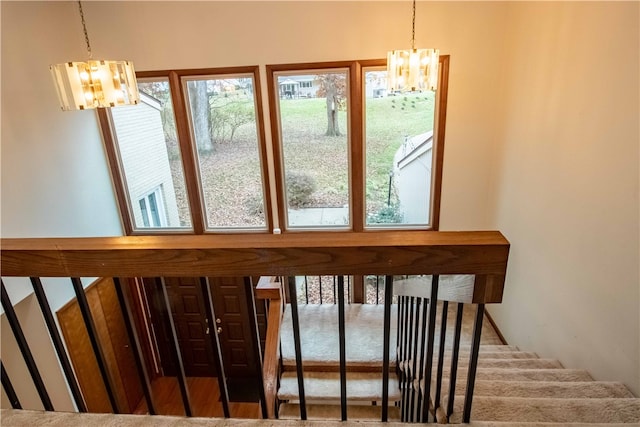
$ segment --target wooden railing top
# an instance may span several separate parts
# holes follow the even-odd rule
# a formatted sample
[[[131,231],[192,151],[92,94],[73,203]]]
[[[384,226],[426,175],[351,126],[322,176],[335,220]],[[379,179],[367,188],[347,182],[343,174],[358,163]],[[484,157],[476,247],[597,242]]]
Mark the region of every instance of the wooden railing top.
[[[2,276],[83,277],[106,276],[194,276],[207,275],[228,276],[251,275],[392,274],[473,274],[505,276],[509,243],[499,231],[445,232],[405,231],[381,231],[362,233],[310,232],[290,233],[279,235],[261,234],[100,237],[94,238],[68,238],[0,239]]]

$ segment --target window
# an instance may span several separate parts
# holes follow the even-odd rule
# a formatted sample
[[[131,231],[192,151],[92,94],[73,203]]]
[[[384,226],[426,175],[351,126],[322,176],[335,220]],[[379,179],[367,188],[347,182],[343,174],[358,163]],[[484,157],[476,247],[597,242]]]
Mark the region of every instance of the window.
[[[276,226],[284,232],[305,230],[374,231],[381,228],[438,230],[448,76],[448,56],[440,56],[438,92],[387,93],[385,60],[349,61],[323,63],[266,65],[272,154],[268,157],[258,67],[142,72],[137,75],[142,100],[141,105],[98,111],[123,223],[127,234],[250,232],[258,233],[273,232]],[[269,176],[276,178],[270,185]]]
[[[267,65],[269,86],[272,134],[274,149],[278,212],[280,226],[286,230],[327,229],[360,231],[392,227],[398,229],[437,229],[438,225],[448,68],[448,57],[440,57],[440,87],[439,92],[387,93],[385,61],[379,60],[304,64]],[[302,98],[303,82],[315,88],[313,98]],[[291,85],[292,97],[282,91]]]
[[[188,232],[192,233],[242,231],[270,231],[271,207],[264,163],[266,155],[257,66],[236,68],[137,73],[142,101],[141,105],[98,112],[103,132],[127,234],[158,232]],[[148,192],[148,188],[158,188],[162,191]]]
[[[435,104],[435,93],[431,91],[420,91],[397,94],[386,92],[387,69],[376,67],[370,67],[363,70],[365,125],[366,211],[366,227],[399,226],[426,227],[430,225],[432,173],[434,145],[433,140],[433,131]]]
[[[166,227],[167,222],[162,195],[161,188],[158,188],[139,200],[139,205],[141,218],[144,227]]]
[[[260,149],[261,144],[256,116],[255,87],[253,74],[236,74],[190,77],[182,77],[182,83],[186,94],[187,108],[192,138],[194,142],[201,195],[205,210],[205,222],[207,230],[231,228],[261,229],[266,230],[267,224],[264,195],[264,187]]]
[[[121,107],[108,110],[115,145],[106,145],[112,163],[118,165],[113,169],[115,178],[120,177],[124,185],[116,187],[126,228],[130,233],[143,228],[160,228],[176,230],[190,230],[192,226],[182,162],[182,156],[178,141],[169,83],[167,79],[157,79],[149,80],[141,79],[138,84],[141,96],[140,105]],[[164,214],[155,222],[149,197],[155,198],[155,215]],[[162,189],[162,193],[157,189],[149,195],[149,188]]]
[[[333,68],[287,71],[274,71],[273,84],[280,88],[288,86],[292,82],[317,82],[317,97],[308,98],[281,96],[276,100],[277,124],[279,138],[277,142],[280,155],[277,160],[280,173],[283,178],[282,197],[283,222],[286,228],[351,228],[350,150],[349,99],[349,68],[338,67]]]

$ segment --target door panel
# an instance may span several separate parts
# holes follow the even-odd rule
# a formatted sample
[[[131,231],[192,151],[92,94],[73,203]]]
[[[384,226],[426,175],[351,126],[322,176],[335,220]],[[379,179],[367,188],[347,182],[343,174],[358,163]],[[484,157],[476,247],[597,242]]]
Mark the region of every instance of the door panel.
[[[165,282],[171,304],[172,314],[176,328],[180,348],[186,375],[196,377],[205,377],[216,376],[214,361],[214,356],[208,334],[212,332],[209,319],[207,319],[204,302],[198,278],[183,277],[177,278],[166,277]],[[166,338],[164,342],[168,345],[170,341]]]
[[[215,313],[220,322],[215,325],[220,328],[221,345],[226,368],[225,371],[229,377],[251,377],[257,374],[256,370],[257,360],[253,350],[251,332],[249,325],[249,315],[243,277],[213,277],[209,279],[213,297]]]
[[[97,281],[85,290],[86,295],[97,331],[99,341],[103,351],[119,408],[125,414],[133,410],[142,397],[142,391],[135,368],[135,362],[116,295],[112,279],[106,278]],[[90,412],[112,412],[102,378],[98,373],[98,366],[80,310],[77,300],[76,297],[57,312],[58,321],[87,407]]]

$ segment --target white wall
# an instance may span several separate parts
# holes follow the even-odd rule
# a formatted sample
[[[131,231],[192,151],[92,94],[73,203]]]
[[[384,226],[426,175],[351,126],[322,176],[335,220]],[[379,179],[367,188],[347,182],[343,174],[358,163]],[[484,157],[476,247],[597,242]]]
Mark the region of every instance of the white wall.
[[[489,309],[509,342],[547,357],[559,358],[566,367],[587,369],[596,379],[623,381],[636,395],[640,393],[639,176],[639,2],[572,3],[512,4],[508,22],[509,53],[501,131],[495,177],[496,205],[494,227],[502,231],[512,242],[504,303]]]
[[[37,3],[2,2],[2,53],[1,230],[3,237],[106,236],[123,234],[94,112],[88,111],[61,113],[47,65],[66,60],[83,58],[82,43],[83,37],[78,20],[68,22],[68,16],[77,17],[77,11],[71,3],[63,2],[47,7]]]
[[[68,392],[67,385],[61,370],[57,364],[57,356],[53,348],[36,299],[33,294],[15,305],[14,309],[26,338],[36,364],[54,408],[58,411],[74,411],[74,405]],[[1,358],[23,409],[44,409],[18,347],[5,315],[0,317],[2,330],[1,339],[2,343],[1,352]],[[9,402],[2,399],[2,408],[10,408],[10,405],[4,406]]]

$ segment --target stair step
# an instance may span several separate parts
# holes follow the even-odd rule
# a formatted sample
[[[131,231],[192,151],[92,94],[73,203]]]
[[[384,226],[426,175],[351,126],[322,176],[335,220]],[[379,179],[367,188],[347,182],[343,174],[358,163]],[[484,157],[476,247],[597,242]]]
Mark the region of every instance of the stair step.
[[[560,362],[554,359],[478,359],[478,368],[489,368],[512,369],[563,369],[563,368]],[[469,359],[460,359],[458,363],[458,369],[467,368],[469,365]],[[446,359],[443,368],[443,372],[450,370],[451,361]],[[405,371],[407,364],[405,363],[400,363],[400,370]],[[412,362],[409,360],[408,367],[409,372],[411,372],[413,367]],[[434,366],[436,365],[437,361],[435,361]]]
[[[536,353],[532,352],[516,351],[482,351],[482,349],[479,353],[479,359],[538,359],[539,357]],[[470,355],[468,351],[464,352],[460,351],[458,359],[459,359],[459,363],[463,360],[468,360]],[[451,361],[451,353],[447,352],[445,355],[445,363]],[[434,352],[434,356],[438,353]]]
[[[542,381],[577,382],[593,382],[593,379],[587,371],[575,369],[512,369],[490,368],[478,367],[476,374],[476,381]],[[466,368],[459,368],[457,372],[456,389],[460,389],[467,381],[468,370]],[[443,382],[448,381],[449,375],[449,369],[443,370]],[[424,380],[420,382],[423,384]]]
[[[300,304],[298,308],[300,321],[300,332],[302,359],[305,370],[335,368],[339,365],[338,312],[338,306],[333,304]],[[345,308],[346,357],[349,370],[362,370],[379,371],[383,358],[383,333],[384,305],[348,304]],[[281,331],[282,360],[286,371],[295,365],[295,354],[292,329],[291,308],[288,304],[285,309]],[[390,364],[395,367],[397,311],[395,306],[392,310],[389,356]]]
[[[304,372],[304,387],[306,400],[340,400],[340,375],[336,372]],[[347,398],[351,401],[382,401],[382,375],[378,373],[365,373],[347,372]],[[295,372],[284,372],[280,380],[280,386],[277,397],[281,400],[298,400],[298,389],[297,376]],[[390,375],[389,382],[389,402],[401,400],[401,396],[398,381],[395,375]]]
[[[580,382],[545,381],[501,381],[479,380],[475,382],[474,396],[503,397],[527,397],[550,398],[634,398],[633,394],[628,390],[624,384],[617,382],[602,382],[598,381]],[[456,386],[456,395],[462,397],[466,390],[466,381]],[[449,381],[443,381],[442,388],[446,391],[443,395],[448,393]]]
[[[568,399],[539,398],[495,397],[475,396],[473,401],[471,417],[474,421],[516,421],[523,422],[584,423],[640,423],[640,399],[634,398]],[[450,419],[450,423],[460,423],[463,402],[457,399],[454,408],[454,412]]]
[[[368,421],[381,421],[382,413],[382,406],[360,405],[349,405],[347,408],[347,417],[349,420]],[[341,407],[338,405],[317,405],[307,404],[306,408],[308,420],[341,420]],[[279,419],[286,420],[300,420],[300,406],[297,404],[285,403],[280,405],[279,412]],[[388,406],[388,417],[389,421],[400,421],[400,409],[393,406]]]
[[[468,424],[465,425],[469,427],[630,427],[637,424],[623,423],[562,423],[562,424],[543,422],[511,422],[489,421],[472,421]]]

